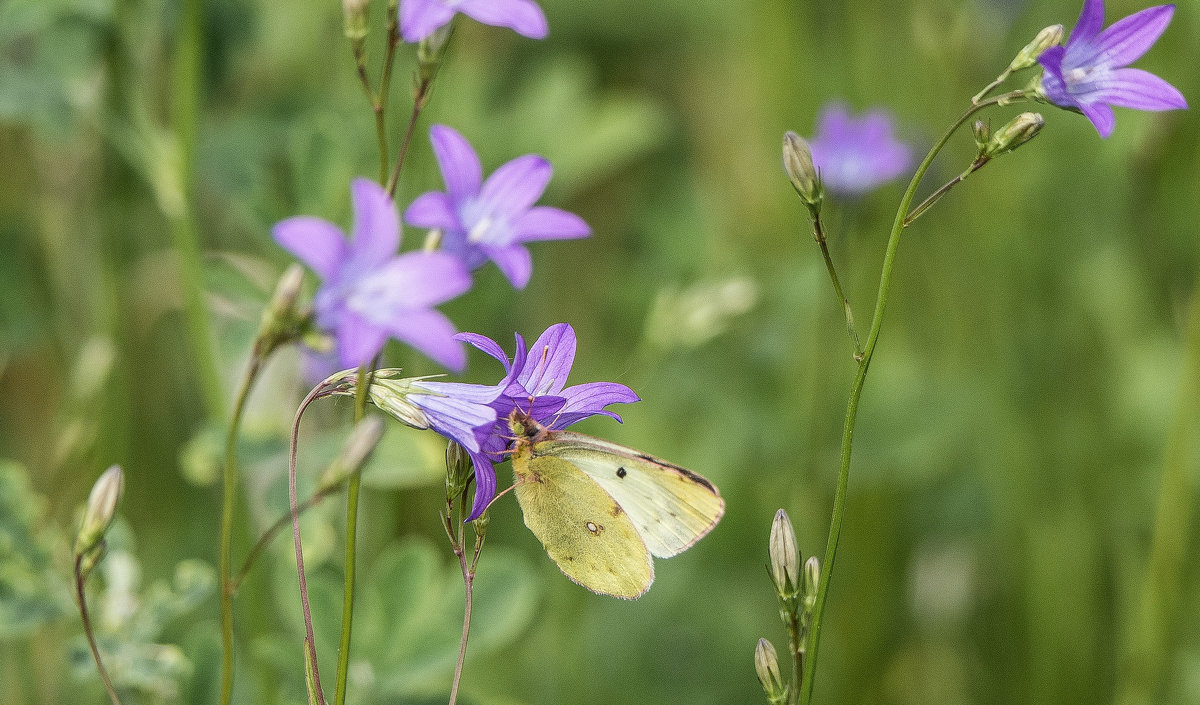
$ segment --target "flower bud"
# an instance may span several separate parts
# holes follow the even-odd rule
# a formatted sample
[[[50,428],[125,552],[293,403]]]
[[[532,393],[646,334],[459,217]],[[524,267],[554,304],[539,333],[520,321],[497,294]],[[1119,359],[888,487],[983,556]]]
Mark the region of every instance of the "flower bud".
[[[1016,71],[1031,67],[1036,64],[1039,56],[1045,51],[1051,47],[1059,44],[1063,38],[1064,29],[1062,25],[1052,25],[1041,30],[1032,41],[1023,48],[1013,60],[1009,67],[1008,71]]]
[[[473,462],[467,450],[457,442],[450,440],[447,445],[446,452],[446,470],[447,498],[453,500],[459,498],[466,489],[473,473]]]
[[[973,127],[973,131],[974,139],[980,154],[984,153],[991,136],[990,125],[982,120],[975,120]]]
[[[344,32],[346,37],[353,42],[360,42],[364,40],[368,32],[368,20],[369,0],[343,0],[344,22]]]
[[[804,608],[806,614],[810,614],[816,603],[820,579],[820,566],[819,559],[815,556],[811,556],[804,564],[803,584]]]
[[[769,701],[773,703],[781,703],[786,701],[787,689],[782,680],[776,651],[772,643],[764,638],[760,638],[756,646],[754,659],[756,672]]]
[[[794,599],[799,592],[801,581],[799,562],[800,558],[792,525],[790,519],[785,511],[781,508],[776,514],[770,530],[769,543],[769,553],[772,578],[780,599]]]
[[[810,209],[818,209],[822,199],[822,192],[819,175],[813,163],[810,147],[805,140],[792,131],[786,131],[783,140],[783,164],[785,172],[799,196]]]
[[[1025,112],[1015,117],[1008,123],[993,133],[986,146],[984,152],[985,156],[995,156],[1012,151],[1031,140],[1040,132],[1044,125],[1044,119],[1039,113]]]
[[[89,495],[84,514],[77,536],[74,549],[76,556],[81,557],[93,551],[103,540],[104,536],[113,520],[117,506],[123,493],[123,473],[120,465],[113,465],[101,475],[95,483]]]
[[[384,422],[378,415],[371,415],[363,418],[355,427],[345,442],[340,453],[329,466],[322,477],[319,485],[322,489],[335,487],[352,475],[360,471],[368,460],[378,445],[384,432]]]
[[[293,263],[281,276],[275,288],[270,301],[264,311],[255,343],[257,355],[264,357],[278,347],[298,338],[310,313],[298,310],[297,303],[303,282],[303,268],[297,263]]]
[[[418,67],[419,76],[421,81],[431,81],[436,74],[444,56],[446,46],[453,30],[453,21],[440,27],[429,36],[419,42],[417,49]]]

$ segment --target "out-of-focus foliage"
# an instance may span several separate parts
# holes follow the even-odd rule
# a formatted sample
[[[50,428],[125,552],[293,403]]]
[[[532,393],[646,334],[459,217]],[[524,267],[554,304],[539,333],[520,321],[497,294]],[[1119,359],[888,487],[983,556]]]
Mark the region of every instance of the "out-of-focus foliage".
[[[716,531],[682,556],[658,563],[655,586],[635,603],[598,598],[561,577],[506,496],[492,508],[464,679],[464,702],[498,705],[763,702],[752,659],[759,636],[784,644],[766,564],[768,527],[780,506],[793,517],[802,558],[824,551],[844,405],[854,367],[844,322],[801,206],[781,170],[779,147],[785,129],[807,135],[826,100],[890,109],[920,153],[1044,25],[1075,22],[1080,0],[544,1],[551,36],[538,42],[462,21],[410,150],[397,201],[441,186],[426,134],[434,121],[455,126],[479,149],[485,170],[532,151],[556,165],[544,202],[579,212],[595,231],[588,241],[535,244],[532,284],[515,292],[492,266],[478,271],[475,290],[444,308],[458,326],[503,342],[569,320],[580,337],[573,381],[618,380],[644,398],[622,412],[624,425],[592,419],[579,428],[697,469],[721,488],[729,510]],[[115,462],[126,468],[122,517],[137,539],[115,544],[89,585],[96,615],[126,606],[99,634],[127,703],[215,703],[220,652],[211,565],[216,564],[223,424],[203,389],[209,368],[230,400],[267,297],[288,258],[268,237],[273,222],[301,213],[349,224],[348,181],[378,172],[374,123],[341,32],[341,3],[214,0],[200,4],[199,84],[179,79],[188,0],[8,0],[0,6],[0,455],[0,579],[0,679],[12,704],[103,702],[72,605],[66,538],[95,475]],[[908,229],[900,248],[888,314],[861,407],[845,528],[827,610],[815,695],[825,703],[1090,705],[1112,701],[1122,679],[1126,634],[1142,600],[1168,440],[1200,387],[1183,373],[1200,264],[1200,119],[1195,112],[1119,113],[1113,138],[1101,141],[1083,117],[1043,106],[1047,126],[1035,142],[986,166]],[[359,534],[360,584],[350,691],[354,703],[444,702],[461,622],[462,583],[437,516],[444,507],[439,448],[429,437],[393,428],[365,475]],[[304,703],[300,613],[290,539],[279,536],[237,592],[237,703]],[[235,568],[260,533],[286,511],[286,438],[312,363],[292,349],[273,358],[251,397],[242,440]],[[899,184],[857,200],[825,204],[831,251],[862,330],[868,321]],[[322,658],[332,665],[338,624],[344,501],[333,495],[302,521]],[[1196,562],[1183,560],[1154,703],[1200,702],[1200,603]],[[1139,63],[1200,103],[1200,6],[1182,2],[1162,39]],[[350,402],[320,401],[301,426],[301,494],[308,493],[350,426]],[[212,345],[197,352],[189,323],[180,235],[191,228],[198,239]],[[392,157],[401,140],[414,54],[401,47],[389,107]],[[933,167],[921,196],[961,172],[974,153],[966,130]],[[1194,420],[1181,434],[1188,479],[1178,490],[1193,507],[1200,458]],[[1197,518],[1186,511],[1165,545],[1184,557],[1196,554]],[[466,380],[493,384],[502,373],[495,361],[473,352]],[[385,3],[373,0],[368,56],[376,78]],[[440,371],[398,345],[384,361],[420,374]],[[1108,0],[1110,22],[1149,3]],[[179,127],[196,98],[195,140]],[[997,127],[1028,105],[988,113]]]

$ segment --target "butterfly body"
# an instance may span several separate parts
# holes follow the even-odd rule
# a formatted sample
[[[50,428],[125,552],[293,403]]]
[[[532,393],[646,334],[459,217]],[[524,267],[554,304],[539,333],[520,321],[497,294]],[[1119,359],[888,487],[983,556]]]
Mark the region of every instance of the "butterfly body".
[[[515,413],[509,423],[516,437],[512,454],[516,494],[528,528],[541,540],[551,558],[570,579],[597,593],[632,599],[644,594],[654,580],[653,556],[667,558],[685,550],[714,528],[724,512],[724,502],[715,487],[700,475],[635,450],[575,432],[550,430],[526,416]]]

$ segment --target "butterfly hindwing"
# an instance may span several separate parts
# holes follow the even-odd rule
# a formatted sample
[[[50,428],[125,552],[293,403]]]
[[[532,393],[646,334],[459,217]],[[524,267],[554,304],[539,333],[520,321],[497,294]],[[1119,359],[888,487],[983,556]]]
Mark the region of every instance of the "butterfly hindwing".
[[[577,433],[562,431],[533,446],[533,453],[537,460],[557,458],[582,471],[605,491],[628,516],[651,554],[658,557],[674,556],[691,546],[715,527],[724,512],[724,502],[714,486],[699,475],[636,450]]]
[[[632,520],[613,497],[579,468],[565,459],[538,455],[527,446],[513,452],[513,466],[517,478],[515,490],[527,526],[543,544],[548,554],[568,578],[595,592],[628,599],[637,598],[650,587],[654,577],[651,555]]]

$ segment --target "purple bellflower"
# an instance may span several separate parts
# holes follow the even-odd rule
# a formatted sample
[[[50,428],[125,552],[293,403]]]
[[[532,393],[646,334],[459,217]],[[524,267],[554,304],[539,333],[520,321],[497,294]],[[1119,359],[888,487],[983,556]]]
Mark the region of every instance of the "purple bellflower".
[[[1102,137],[1107,138],[1114,130],[1115,120],[1112,105],[1148,111],[1159,111],[1187,108],[1187,101],[1173,85],[1149,72],[1125,67],[1142,56],[1156,41],[1171,21],[1175,5],[1162,5],[1148,8],[1120,20],[1101,32],[1104,16],[1104,0],[1085,0],[1079,20],[1066,45],[1051,47],[1040,55],[1039,62],[1044,68],[1042,90],[1049,101],[1063,108],[1078,110],[1090,120]]]
[[[817,126],[817,135],[808,141],[814,165],[818,169],[823,186],[831,192],[847,196],[859,196],[903,174],[912,163],[912,148],[893,137],[892,117],[884,111],[873,111],[861,117],[853,117],[844,105],[833,103],[823,107]]]
[[[272,231],[275,240],[319,275],[322,281],[315,295],[314,305],[317,325],[333,334],[339,362],[343,367],[356,367],[369,363],[390,336],[398,338],[450,369],[461,370],[465,365],[465,353],[454,337],[456,331],[449,319],[431,307],[468,291],[472,278],[457,258],[445,253],[416,252],[396,255],[400,244],[399,215],[385,190],[373,181],[358,178],[350,185],[355,216],[353,233],[349,241],[338,226],[322,219],[300,215],[277,223]]]
[[[545,16],[539,5],[532,0],[400,0],[399,17],[402,36],[405,42],[414,43],[427,38],[444,25],[448,24],[456,13],[462,13],[483,24],[510,28],[519,34],[534,39],[541,39],[548,35],[548,24]]]
[[[620,421],[620,416],[604,408],[610,404],[637,402],[640,398],[625,385],[611,382],[593,382],[566,387],[565,382],[573,364],[576,348],[576,334],[569,324],[561,323],[549,327],[527,351],[523,337],[517,334],[515,355],[511,362],[496,342],[482,335],[462,332],[457,338],[471,344],[501,362],[507,374],[500,384],[504,391],[490,404],[496,413],[496,420],[488,436],[481,443],[481,452],[472,453],[475,468],[476,488],[471,520],[478,517],[495,495],[496,481],[493,463],[498,462],[510,444],[509,413],[518,408],[549,429],[560,430],[590,416],[605,415]]]
[[[590,227],[577,215],[557,208],[533,205],[541,196],[551,177],[552,167],[544,158],[532,154],[519,157],[501,166],[483,182],[480,162],[475,151],[462,135],[450,127],[435,124],[429,131],[433,148],[447,191],[422,193],[405,211],[404,220],[413,226],[442,230],[442,248],[463,260],[469,269],[476,269],[491,259],[517,289],[524,288],[532,274],[532,258],[524,243],[541,240],[580,238],[590,235]]]

